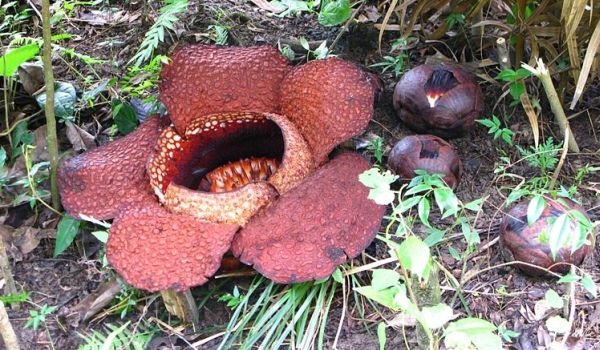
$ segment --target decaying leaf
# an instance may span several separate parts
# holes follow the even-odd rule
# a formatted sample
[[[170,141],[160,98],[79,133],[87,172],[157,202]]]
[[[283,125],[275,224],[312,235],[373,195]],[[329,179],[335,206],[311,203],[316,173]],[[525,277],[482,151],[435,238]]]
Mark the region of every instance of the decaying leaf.
[[[77,125],[67,120],[66,127],[67,125],[66,134],[68,139],[72,145],[75,152],[78,152],[90,150],[96,147],[95,137]]]
[[[44,81],[43,66],[36,64],[30,64],[26,63],[21,65],[18,69],[18,73],[20,81],[22,84],[24,89],[29,95],[33,95],[40,89],[44,86]]]

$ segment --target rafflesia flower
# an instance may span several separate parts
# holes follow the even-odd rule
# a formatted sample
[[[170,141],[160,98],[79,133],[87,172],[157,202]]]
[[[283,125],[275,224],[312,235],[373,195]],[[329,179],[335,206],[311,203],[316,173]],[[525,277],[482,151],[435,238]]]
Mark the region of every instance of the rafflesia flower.
[[[229,250],[242,261],[277,283],[294,283],[327,277],[340,264],[358,255],[373,239],[379,227],[384,208],[367,199],[368,189],[359,184],[358,177],[370,164],[356,153],[343,152],[330,159],[330,153],[340,143],[361,132],[372,117],[375,90],[369,75],[347,61],[331,57],[292,68],[276,49],[269,47],[244,48],[192,46],[178,50],[161,74],[160,98],[167,108],[168,117],[151,116],[129,135],[99,148],[67,160],[59,169],[59,183],[63,204],[69,214],[76,216],[83,214],[100,219],[114,218],[107,247],[107,257],[118,273],[135,287],[153,291],[168,289],[180,290],[205,283],[218,269],[223,255]]]

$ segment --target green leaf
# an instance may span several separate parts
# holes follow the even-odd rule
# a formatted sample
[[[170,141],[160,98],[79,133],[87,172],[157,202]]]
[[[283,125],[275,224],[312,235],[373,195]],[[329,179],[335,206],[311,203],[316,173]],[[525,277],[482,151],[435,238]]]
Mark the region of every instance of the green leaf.
[[[80,225],[80,221],[70,216],[65,214],[61,219],[58,225],[56,237],[55,247],[53,257],[57,257],[61,253],[70,246],[79,230]]]
[[[375,269],[373,271],[372,280],[371,284],[374,289],[378,291],[391,287],[398,284],[400,279],[400,274],[394,270],[386,269]]]
[[[92,235],[101,242],[105,244],[107,243],[109,234],[107,231],[96,231],[92,232]]]
[[[598,292],[598,288],[597,286],[589,274],[585,274],[581,280],[581,283],[584,288],[595,298],[597,296]]]
[[[55,82],[54,110],[56,117],[64,120],[72,118],[74,116],[75,104],[77,100],[75,87],[71,84],[66,82]],[[45,91],[36,96],[36,100],[41,109],[45,108],[47,96]]]
[[[7,157],[7,155],[5,150],[1,145],[0,148],[0,168],[4,167]]]
[[[379,344],[379,349],[381,350],[385,350],[385,345],[387,340],[386,333],[386,326],[385,322],[380,322],[378,325],[377,329],[377,333]]]
[[[569,327],[569,322],[565,319],[559,316],[551,316],[546,322],[546,326],[550,332],[558,333],[559,334],[565,334],[569,331],[570,325]]]
[[[408,236],[399,246],[396,250],[397,257],[400,263],[405,269],[418,276],[422,279],[428,277],[424,275],[430,259],[430,251],[428,246],[419,238],[415,236]]]
[[[515,82],[510,85],[510,93],[514,100],[519,100],[521,95],[525,92],[525,86],[523,82]]]
[[[528,70],[523,68],[519,68],[515,73],[516,73],[516,78],[518,79],[522,79],[527,78],[531,76],[531,72]]]
[[[324,26],[334,26],[339,25],[345,22],[350,18],[351,12],[351,6],[349,0],[332,0],[327,2],[320,12],[318,18],[319,23]]]
[[[443,303],[438,304],[433,306],[427,307],[423,307],[421,311],[423,319],[426,321],[426,326],[430,329],[439,329],[448,322],[454,317],[453,311],[451,307]]]
[[[23,46],[13,49],[2,56],[0,56],[0,76],[11,77],[16,71],[21,64],[29,60],[35,56],[39,51],[39,46],[36,44],[32,44]]]
[[[452,246],[448,246],[448,249],[450,254],[455,260],[460,261],[462,259],[460,253]]]
[[[558,309],[562,308],[564,304],[564,301],[557,292],[552,289],[548,289],[545,294],[545,299],[550,307]]]
[[[449,324],[444,333],[446,334],[454,332],[462,332],[469,335],[495,331],[496,327],[490,322],[482,319],[469,317],[470,318],[464,318],[453,322]]]
[[[565,244],[568,241],[570,232],[570,221],[567,213],[559,215],[551,226],[548,236],[548,241],[551,252],[552,258],[554,260],[556,259],[556,255],[558,252]]]
[[[359,180],[362,184],[371,189],[368,198],[381,205],[386,205],[393,202],[395,194],[390,188],[390,184],[394,182],[398,177],[398,176],[392,174],[389,170],[383,173],[378,168],[372,168],[359,175]]]
[[[423,224],[424,224],[429,227],[431,226],[428,220],[430,212],[430,204],[428,199],[424,197],[423,197],[419,203],[418,206],[418,213],[419,217]]]
[[[424,242],[427,246],[431,247],[440,242],[443,238],[446,232],[447,231],[437,229],[435,228],[431,228],[428,230],[429,234],[425,239]]]
[[[364,286],[362,287],[354,288],[355,291],[374,301],[379,303],[388,308],[394,311],[399,311],[399,307],[394,300],[396,295],[399,291],[398,287],[389,288],[382,290],[377,290],[370,286]]]
[[[533,197],[528,205],[527,212],[527,216],[528,226],[532,226],[539,218],[546,206],[546,202],[543,196],[537,195]]]
[[[125,135],[129,133],[135,129],[138,124],[138,120],[135,113],[134,109],[127,103],[123,102],[119,100],[114,100],[112,103],[112,110],[113,118],[116,124],[119,131],[120,132]]]
[[[343,275],[339,267],[337,268],[336,268],[332,274],[332,278],[335,279],[333,280],[341,284],[342,282],[343,284]]]
[[[565,275],[561,277],[558,281],[558,283],[571,283],[576,282],[580,280],[580,277],[570,272]]]
[[[495,125],[493,121],[489,119],[477,119],[476,122],[477,122],[487,127],[487,128],[491,128],[495,127]]]
[[[476,212],[479,211],[484,200],[484,198],[481,198],[474,200],[465,204],[464,207],[469,210],[472,211]]]
[[[514,70],[510,69],[503,69],[496,77],[496,79],[509,82],[515,81],[517,78],[517,74]]]

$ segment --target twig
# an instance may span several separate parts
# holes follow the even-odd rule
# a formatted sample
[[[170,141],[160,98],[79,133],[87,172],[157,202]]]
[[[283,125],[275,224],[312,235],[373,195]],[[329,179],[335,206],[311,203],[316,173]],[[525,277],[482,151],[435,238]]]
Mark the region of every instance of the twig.
[[[347,300],[348,296],[346,294],[346,278],[343,278],[342,283],[342,291],[343,299],[342,311],[333,344],[332,349],[337,349],[337,345],[341,334],[343,323],[345,317],[347,305]]]
[[[549,190],[553,190],[556,182],[565,160],[568,152],[568,143],[570,134],[569,132],[565,134],[564,145],[563,143],[563,148],[560,159],[558,163],[549,185]]]
[[[47,129],[47,144],[50,161],[50,178],[52,205],[55,210],[59,210],[60,206],[60,200],[58,191],[57,180],[58,152],[58,147],[54,106],[54,80],[51,56],[52,52],[50,21],[50,9],[49,0],[42,0],[42,7],[43,31],[43,54],[42,58],[44,69],[44,77],[46,89],[46,100],[45,109]]]
[[[0,333],[1,335],[7,350],[20,350],[18,339],[13,328],[11,324],[6,310],[3,302],[0,300]]]
[[[542,59],[538,58],[537,63],[537,69],[524,63],[521,66],[526,69],[539,78],[542,83],[551,107],[553,113],[563,136],[567,133],[570,133],[569,138],[569,150],[572,152],[579,153],[580,151],[578,146],[569,126],[569,123],[555,88],[553,84],[551,76],[547,68],[543,62]]]

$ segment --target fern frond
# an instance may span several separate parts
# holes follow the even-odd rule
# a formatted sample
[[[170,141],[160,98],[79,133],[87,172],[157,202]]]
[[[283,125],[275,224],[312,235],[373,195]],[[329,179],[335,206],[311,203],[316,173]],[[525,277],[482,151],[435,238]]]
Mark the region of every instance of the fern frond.
[[[166,29],[173,31],[175,23],[178,21],[178,15],[186,11],[188,4],[188,0],[171,0],[166,2],[167,4],[160,9],[160,15],[145,35],[144,39],[138,51],[128,63],[129,64],[133,63],[134,66],[138,67],[151,58],[155,50],[161,42],[164,42],[165,30]]]

